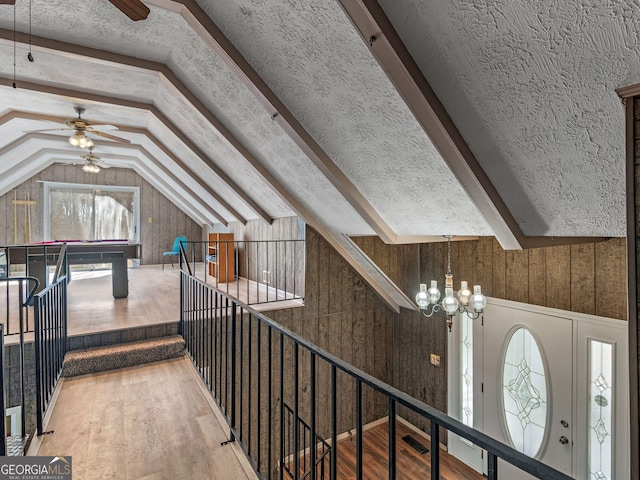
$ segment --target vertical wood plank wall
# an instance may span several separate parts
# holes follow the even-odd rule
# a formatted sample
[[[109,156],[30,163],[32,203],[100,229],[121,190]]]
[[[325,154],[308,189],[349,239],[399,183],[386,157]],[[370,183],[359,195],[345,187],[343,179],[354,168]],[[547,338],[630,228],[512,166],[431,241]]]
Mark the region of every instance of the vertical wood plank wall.
[[[615,238],[599,243],[533,249],[520,251],[504,251],[493,237],[483,237],[475,241],[452,242],[451,266],[456,290],[461,280],[468,280],[470,285],[480,284],[486,295],[504,299],[620,319],[627,319],[626,270],[626,246],[624,238]],[[393,327],[393,385],[414,397],[445,412],[447,408],[447,331],[443,317],[425,318],[420,313],[402,309]],[[414,298],[420,282],[427,283],[432,279],[437,280],[442,290],[447,259],[445,242],[415,245],[386,245],[377,237],[353,237],[354,241],[410,298]],[[432,353],[440,356],[441,362],[439,368],[429,364],[429,357]],[[423,428],[428,426],[409,413],[408,420]]]
[[[286,284],[286,290],[297,295],[304,296],[305,266],[305,251],[303,242],[288,243],[285,250],[284,244],[280,244],[277,249],[272,241],[279,240],[305,240],[305,223],[297,217],[283,217],[273,219],[272,225],[260,220],[250,220],[244,225],[239,222],[230,222],[225,232],[233,233],[238,257],[238,271],[239,275],[250,280],[262,282],[262,270],[270,270],[272,284],[278,288],[284,289]],[[269,241],[269,246],[265,243],[251,243],[255,241]],[[292,287],[295,281],[295,289]]]
[[[338,253],[319,235],[308,226],[306,232],[306,267],[305,306],[268,312],[268,316],[284,326],[345,361],[388,383],[393,380],[392,330],[398,318]],[[339,373],[338,378],[338,401],[339,407],[338,430],[342,432],[355,428],[355,418],[353,408],[355,391],[354,382]],[[363,416],[365,423],[370,422],[386,415],[386,401],[367,387],[363,388]],[[318,401],[319,412],[329,412],[329,369],[324,366],[318,369],[318,392],[323,394]],[[308,355],[301,355],[300,361],[302,376],[301,385],[308,385],[307,367],[309,363]],[[319,414],[319,431],[328,436],[328,416]],[[303,408],[301,416],[306,422],[308,413]],[[292,353],[287,350],[287,359]]]
[[[19,200],[25,199],[28,191],[30,199],[36,201],[36,206],[31,207],[31,241],[43,241],[43,185],[38,182],[45,181],[99,185],[135,186],[140,187],[141,209],[140,207],[142,253],[141,264],[159,264],[162,260],[162,252],[171,250],[175,236],[186,235],[188,239],[200,240],[202,236],[202,228],[148,182],[131,169],[114,168],[104,169],[96,174],[85,173],[79,166],[54,164],[40,172],[0,198],[0,245],[14,244],[14,226],[17,222],[17,243],[24,243],[24,228],[25,210],[24,206],[17,206],[15,218],[13,202],[15,189]],[[148,218],[152,218],[152,223],[148,223]],[[199,261],[201,256],[198,251]]]

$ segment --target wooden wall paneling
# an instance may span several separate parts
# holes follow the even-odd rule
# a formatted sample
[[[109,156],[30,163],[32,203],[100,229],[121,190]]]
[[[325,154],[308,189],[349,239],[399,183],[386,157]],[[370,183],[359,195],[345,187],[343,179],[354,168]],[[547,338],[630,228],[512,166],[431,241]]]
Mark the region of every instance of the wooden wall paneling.
[[[627,299],[626,264],[626,242],[624,238],[613,238],[607,241],[595,244],[595,250],[596,292],[595,301],[596,315],[625,320],[628,318]]]
[[[505,297],[509,300],[525,303],[529,302],[528,294],[529,290],[528,279],[528,271],[529,267],[528,262],[528,251],[523,250],[517,251],[505,251]]]
[[[570,310],[570,283],[571,279],[570,270],[570,263],[571,259],[570,250],[570,246],[559,246],[545,248],[545,266],[547,307]]]
[[[330,277],[331,249],[329,245],[323,239],[318,246],[318,267],[317,271],[318,299],[318,308],[317,313],[321,315],[330,311],[329,301],[330,293],[330,285],[332,280]]]
[[[117,185],[117,174],[115,170],[110,168],[108,169],[101,169],[101,172],[104,172],[104,185],[111,185],[109,186]]]
[[[161,226],[162,220],[160,215],[161,209],[161,201],[159,193],[154,189],[150,191],[151,203],[151,210],[152,224],[150,224],[151,238],[147,239],[146,244],[149,256],[149,262],[152,263],[157,258],[159,258],[159,253],[160,249],[158,243],[161,232]]]
[[[316,388],[317,396],[317,403],[320,412],[330,412],[331,391],[330,376],[330,367],[328,363],[322,360],[318,359],[316,368],[317,380]],[[332,315],[326,315],[318,318],[318,330],[317,345],[328,352],[331,339],[331,325]],[[319,428],[318,429],[319,434],[324,438],[329,438],[331,431],[329,425],[329,414],[323,414],[317,419]]]
[[[154,258],[161,260],[162,253],[167,250],[166,246],[168,238],[169,232],[168,214],[169,210],[168,200],[156,190],[154,193],[154,215],[157,219],[157,223],[154,222],[156,233],[153,243]]]
[[[310,237],[307,243],[306,264],[305,301],[305,314],[308,316],[316,316],[319,310],[319,287],[318,278],[320,259],[320,244],[324,242],[316,232],[310,230],[308,237]]]
[[[153,189],[150,183],[141,178],[141,233],[140,238],[143,245],[142,250],[142,255],[141,264],[151,264],[154,257],[153,240],[155,236],[155,224],[158,220],[155,216],[153,206],[154,206]],[[152,223],[148,222],[150,218]]]
[[[12,232],[13,228],[12,223],[9,219],[9,212],[12,211],[10,207],[12,207],[10,204],[11,200],[9,195],[0,196],[0,225],[4,226],[0,230],[0,239],[1,245],[5,245],[12,244],[13,242]]]
[[[342,274],[343,264],[341,259],[330,253],[329,258],[329,273],[330,283],[329,281],[328,313],[334,313],[342,311],[342,298],[348,285],[343,286],[343,278]]]
[[[389,344],[387,337],[386,318],[387,316],[385,311],[380,309],[373,309],[372,314],[373,325],[371,331],[373,337],[372,348],[370,348],[370,363],[372,367],[373,375],[387,383],[392,384],[387,367],[388,350]],[[384,416],[387,408],[387,403],[384,397],[378,394],[374,394],[373,404],[374,412],[374,416],[377,418]]]
[[[505,279],[506,257],[505,252],[494,238],[493,242],[492,261],[493,268],[492,269],[492,296],[499,298],[506,298],[506,277]]]
[[[595,266],[595,244],[579,244],[570,246],[571,255],[570,274],[570,303],[572,311],[590,314],[595,314],[596,287]]]
[[[365,365],[367,358],[368,341],[367,329],[371,327],[368,324],[367,314],[368,308],[354,309],[351,320],[352,324],[351,329],[352,333],[351,340],[351,350],[352,358],[350,362],[352,365],[365,371],[369,371],[369,365]],[[368,405],[363,391],[362,405],[363,407],[363,418],[367,411]]]
[[[394,277],[392,279],[410,299],[414,299],[419,289],[419,285],[422,281],[420,273],[420,261],[416,261],[420,256],[420,244],[407,244],[401,245],[396,249],[397,255],[391,255],[392,266],[390,270],[394,270],[393,265],[396,265]]]
[[[456,270],[454,270],[454,288],[456,291],[460,289],[460,281],[467,281],[469,288],[473,291],[474,280],[475,276],[475,265],[474,261],[476,256],[475,252],[477,241],[465,241],[463,242],[455,242],[458,246],[458,264]]]
[[[386,244],[378,237],[371,237],[373,245],[373,257],[371,257],[375,263],[380,269],[386,275],[391,278],[392,277],[391,264],[390,255],[391,257],[391,252],[396,246]]]
[[[546,303],[545,275],[545,267],[546,263],[545,250],[544,248],[536,248],[528,250],[528,287],[529,285],[528,295],[529,303],[537,305],[545,305]]]
[[[339,403],[338,430],[342,432],[353,428],[354,424],[355,413],[352,409],[355,390],[355,385],[353,379],[340,371],[338,374]],[[340,314],[341,337],[340,335],[341,351],[339,357],[347,363],[353,364],[353,321],[351,312]]]

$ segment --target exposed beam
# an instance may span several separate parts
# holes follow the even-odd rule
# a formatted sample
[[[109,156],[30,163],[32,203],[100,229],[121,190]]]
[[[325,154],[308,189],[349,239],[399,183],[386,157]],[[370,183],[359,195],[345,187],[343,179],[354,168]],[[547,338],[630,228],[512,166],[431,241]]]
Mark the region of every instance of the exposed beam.
[[[258,209],[258,215],[262,212],[266,214],[256,203],[245,194],[243,190],[216,165],[183,133],[153,105],[128,100],[118,99],[96,94],[69,90],[56,87],[28,82],[20,82],[18,88],[56,95],[87,100],[138,109],[145,110],[154,116],[164,125],[197,156],[250,207],[253,203]],[[231,212],[237,212],[229,203],[216,194],[215,198],[227,209]],[[24,115],[32,115],[32,119],[46,120],[47,118],[58,119],[63,117],[29,114],[23,112]],[[9,79],[0,77],[0,85],[8,86],[8,82],[13,82]],[[119,126],[120,130],[127,131],[128,126]],[[238,213],[238,221],[247,221]],[[270,223],[271,218],[267,217]]]
[[[137,145],[118,145],[117,147],[126,150],[133,150],[139,153],[153,163],[154,169],[161,171],[162,175],[156,175],[164,179],[167,185],[176,185],[188,194],[188,198],[179,192],[175,187],[171,187],[175,195],[179,196],[185,204],[192,210],[204,212],[205,216],[200,218],[210,222],[213,218],[226,225],[227,223],[224,218],[207,204],[199,201],[199,196],[163,165],[156,161],[151,154],[142,147]],[[70,146],[64,137],[39,133],[28,133],[0,150],[0,156],[11,155],[11,152],[36,140],[46,141],[48,145],[62,144],[63,148],[40,147],[36,146],[25,153],[31,158],[41,152],[47,153],[49,157],[67,158],[71,161],[80,161],[79,149]],[[20,161],[6,169],[0,171],[4,179],[11,175],[12,170],[24,162]],[[95,146],[114,146],[113,142],[96,140]],[[129,156],[130,159],[136,159],[143,164],[140,156]],[[125,162],[132,166],[136,163],[132,160]],[[118,159],[126,160],[125,156],[117,156]],[[107,158],[109,155],[101,155],[101,158]],[[149,181],[149,177],[144,179]],[[12,185],[9,189],[16,186]],[[129,166],[125,168],[133,168]]]
[[[337,0],[369,49],[399,93],[450,169],[489,225],[498,241],[505,250],[512,250],[598,241],[605,241],[605,237],[526,237],[520,227],[438,98],[381,7],[376,0]]]
[[[195,173],[190,169],[181,161],[161,142],[149,132],[144,129],[124,127],[120,130],[141,135],[147,137],[153,143],[190,176],[194,177]],[[14,119],[26,119],[50,121],[60,123],[64,123],[65,117],[49,115],[43,115],[13,110],[1,116],[0,117],[0,126]],[[195,180],[217,201],[234,216],[245,223],[247,221],[241,216],[209,186],[200,177],[195,176]],[[214,210],[210,209],[211,213],[215,213],[214,217],[226,226],[228,223],[224,217]],[[97,140],[93,143],[114,146],[114,142],[102,142]],[[141,146],[131,145],[130,148],[134,148],[140,150],[144,150]],[[58,136],[49,135],[49,139],[54,140]],[[154,156],[147,152],[150,159],[154,159]],[[166,170],[159,161],[156,164]],[[118,144],[118,146],[125,148],[126,144]],[[0,152],[6,152],[6,146]],[[194,198],[198,197],[194,193]]]
[[[198,35],[217,53],[219,57],[255,96],[273,119],[307,156],[379,236],[387,243],[394,243],[396,234],[345,174],[315,140],[279,98],[194,0],[176,0],[175,4],[180,4],[184,6],[180,13]],[[151,0],[147,2],[166,9],[167,0]]]
[[[102,50],[36,36],[30,36],[20,32],[16,32],[16,42],[23,43],[57,52],[105,61],[139,70],[144,70],[155,73],[180,94],[210,123],[215,130],[252,165],[257,161],[247,148],[231,132],[177,77],[166,65],[160,63]],[[185,134],[174,125],[153,105],[137,102],[117,103],[114,98],[109,103],[150,110],[156,117],[176,134],[180,132],[179,138],[220,178],[264,221],[270,224],[273,220],[260,206],[202,151],[196,147]],[[14,32],[0,28],[0,39],[13,41]],[[17,82],[19,88],[25,88],[25,82]],[[86,93],[75,92],[75,96],[86,96]],[[242,216],[238,215],[238,220],[246,224]],[[234,209],[225,206],[229,211]]]
[[[327,226],[323,224],[309,211],[245,148],[247,162],[252,164],[255,170],[292,209],[295,213],[323,236],[329,243],[376,292],[385,303],[395,312],[399,312],[401,307],[412,309],[416,309],[415,303],[409,301],[399,288],[369,259],[365,256],[354,252],[353,243],[345,236],[337,232],[332,232]],[[20,81],[17,88],[73,98],[85,99],[97,102],[128,107],[147,111],[158,117],[161,122],[163,117],[157,109],[151,105],[128,100],[111,98],[107,96],[93,93],[74,91],[53,86]],[[195,155],[200,152],[190,140],[180,133],[179,138],[185,139],[189,148],[193,145]],[[137,64],[144,65],[145,61],[136,58],[130,68],[139,68]],[[13,81],[0,77],[0,85],[11,86]],[[74,46],[85,53],[69,52],[75,54],[89,55],[85,48]],[[43,48],[58,45],[62,42],[52,42]],[[168,127],[172,124],[166,119],[162,123]],[[104,60],[109,61],[110,54],[105,54]],[[0,28],[0,39],[3,32]],[[170,131],[174,132],[175,127]]]
[[[373,0],[337,0],[370,50],[442,157],[456,177],[463,188],[489,225],[501,245],[506,249],[518,249],[522,247],[520,240],[521,234],[520,229],[507,208],[432,89],[377,1]]]
[[[150,9],[143,3],[139,0],[109,0],[112,4],[125,14],[128,17],[133,21],[137,21],[146,19],[150,13]]]

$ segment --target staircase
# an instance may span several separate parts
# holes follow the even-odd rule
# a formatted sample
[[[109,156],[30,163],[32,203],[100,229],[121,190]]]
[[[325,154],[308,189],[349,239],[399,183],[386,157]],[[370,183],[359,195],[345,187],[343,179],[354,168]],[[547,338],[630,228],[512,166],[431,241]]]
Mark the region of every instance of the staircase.
[[[179,335],[173,335],[164,337],[97,347],[83,350],[72,350],[65,355],[61,376],[70,377],[95,373],[138,365],[178,357],[184,355],[185,345],[184,339]]]

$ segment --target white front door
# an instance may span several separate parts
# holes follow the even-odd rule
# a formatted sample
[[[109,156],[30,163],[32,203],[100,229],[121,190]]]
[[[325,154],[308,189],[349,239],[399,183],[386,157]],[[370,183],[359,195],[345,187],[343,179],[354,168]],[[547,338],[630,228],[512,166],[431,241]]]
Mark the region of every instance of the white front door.
[[[483,325],[484,353],[482,375],[483,391],[483,430],[488,435],[571,476],[574,439],[573,410],[573,331],[571,319],[519,309],[513,305],[505,306],[490,302],[485,309]],[[499,477],[515,480],[535,478],[500,460],[498,467]]]

